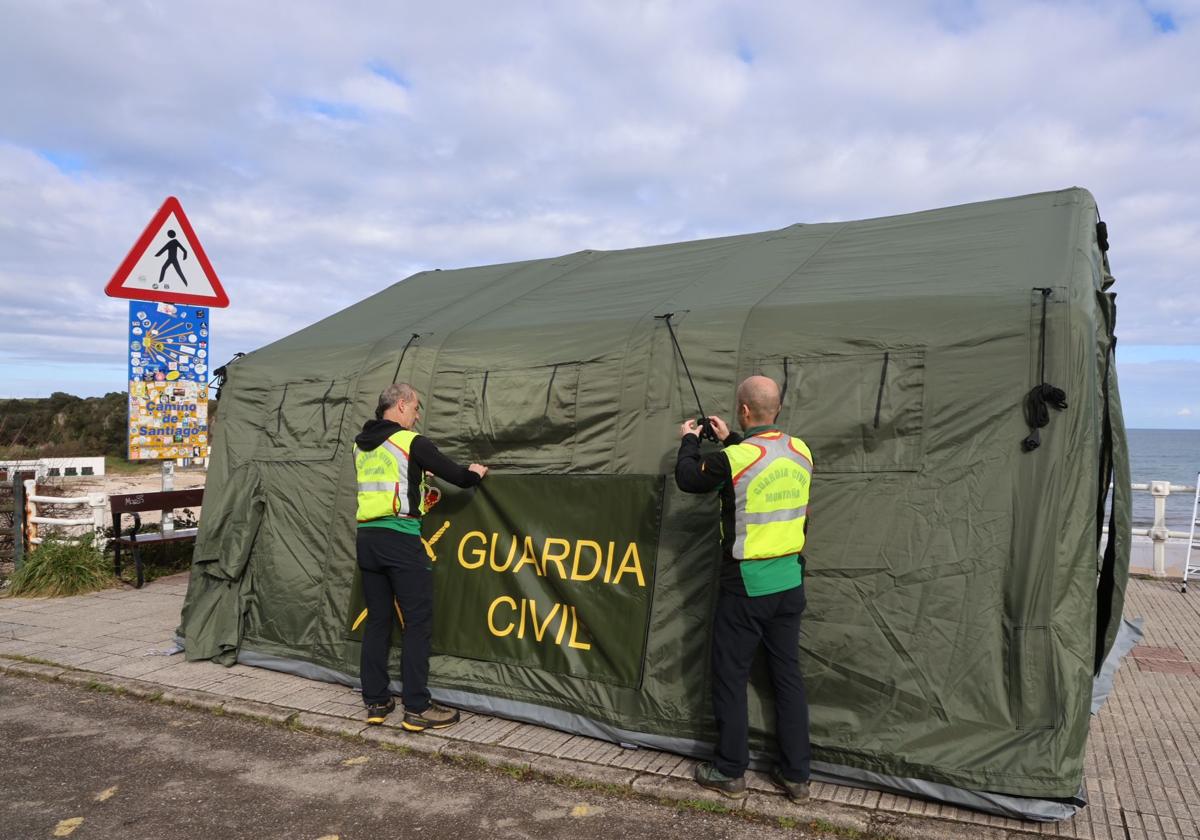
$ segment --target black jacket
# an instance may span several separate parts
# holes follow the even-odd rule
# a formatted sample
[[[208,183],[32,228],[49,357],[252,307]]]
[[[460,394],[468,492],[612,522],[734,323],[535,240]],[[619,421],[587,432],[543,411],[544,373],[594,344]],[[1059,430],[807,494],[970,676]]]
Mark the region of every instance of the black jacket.
[[[432,441],[420,434],[413,439],[410,449],[410,467],[408,471],[408,490],[409,510],[419,511],[421,498],[420,485],[422,476],[425,470],[461,488],[473,487],[481,481],[480,476],[443,455]],[[363,451],[374,450],[403,427],[393,421],[372,419],[367,421],[355,439],[356,446]]]
[[[721,507],[722,549],[727,560],[732,561],[732,549],[735,537],[735,524],[734,519],[736,503],[729,461],[721,452],[712,452],[702,458],[700,450],[700,439],[695,435],[686,435],[681,440],[675,471],[676,485],[684,492],[702,494],[719,488]],[[731,431],[721,446],[726,447],[740,443],[743,439],[740,434]]]

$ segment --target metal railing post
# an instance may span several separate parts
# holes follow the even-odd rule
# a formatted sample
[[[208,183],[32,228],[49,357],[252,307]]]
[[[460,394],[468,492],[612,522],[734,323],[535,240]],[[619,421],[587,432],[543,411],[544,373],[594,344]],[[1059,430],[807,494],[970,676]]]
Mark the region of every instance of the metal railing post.
[[[1166,525],[1166,501],[1172,489],[1169,481],[1153,481],[1150,485],[1150,492],[1154,500],[1154,521],[1150,531],[1150,535],[1153,542],[1153,577],[1166,577],[1166,543],[1169,537]]]

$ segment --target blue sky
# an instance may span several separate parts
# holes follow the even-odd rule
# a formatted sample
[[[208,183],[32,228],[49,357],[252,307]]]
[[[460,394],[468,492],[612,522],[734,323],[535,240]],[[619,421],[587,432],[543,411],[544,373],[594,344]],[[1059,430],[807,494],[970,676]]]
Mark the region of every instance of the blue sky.
[[[1119,371],[1127,421],[1133,427],[1200,428],[1200,297],[1195,292],[1200,234],[1200,2],[909,0],[901,2],[513,2],[497,15],[494,3],[196,2],[0,2],[0,299],[0,397],[123,390],[125,302],[103,297],[106,281],[166,194],[179,196],[234,304],[213,315],[213,360],[271,342],[424,268],[462,266],[760,230],[791,224],[876,216],[1078,185],[1092,190],[1110,227],[1119,302]]]

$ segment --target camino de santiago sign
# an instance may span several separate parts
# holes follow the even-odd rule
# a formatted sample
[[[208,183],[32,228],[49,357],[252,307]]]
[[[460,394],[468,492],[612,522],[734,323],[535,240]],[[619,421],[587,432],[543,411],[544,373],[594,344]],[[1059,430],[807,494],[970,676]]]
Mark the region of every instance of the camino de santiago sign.
[[[130,298],[127,351],[129,392],[128,453],[129,460],[197,459],[209,456],[208,404],[209,352],[211,341],[210,308],[228,306],[229,300],[177,198],[168,196],[108,283],[104,292],[112,297]]]
[[[655,575],[664,480],[662,476],[490,475],[474,491],[450,493],[425,516],[423,537],[434,571],[435,597],[434,653],[515,665],[629,687],[640,686]],[[360,640],[365,613],[360,580],[356,579],[349,614],[349,637]]]
[[[129,421],[128,456],[130,460],[208,457],[208,381],[209,313],[208,308],[133,300],[129,306],[128,378],[129,382]]]

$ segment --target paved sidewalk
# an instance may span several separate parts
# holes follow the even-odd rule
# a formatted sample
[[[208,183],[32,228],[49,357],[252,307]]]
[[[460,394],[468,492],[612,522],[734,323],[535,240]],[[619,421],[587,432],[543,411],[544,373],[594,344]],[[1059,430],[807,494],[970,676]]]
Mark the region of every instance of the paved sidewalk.
[[[160,655],[171,646],[186,588],[186,574],[155,581],[142,590],[118,589],[65,599],[0,599],[0,671],[116,688],[140,696],[272,720],[433,753],[633,789],[650,796],[676,800],[714,799],[730,807],[738,804],[709,794],[690,781],[695,760],[647,749],[630,750],[602,741],[483,715],[465,714],[462,723],[441,733],[412,735],[392,726],[365,728],[359,694],[348,688],[242,665],[227,668],[208,662],[186,663],[181,656]],[[820,819],[842,828],[906,837],[1004,838],[1031,835],[1122,840],[1200,837],[1200,592],[1182,596],[1174,584],[1136,579],[1130,583],[1127,615],[1145,617],[1145,640],[1119,670],[1112,697],[1093,723],[1087,757],[1086,784],[1090,805],[1070,822],[1043,824],[993,817],[911,798],[817,783],[810,803],[791,805],[762,774],[749,773],[751,794],[739,808],[768,817],[787,817],[801,822]]]

